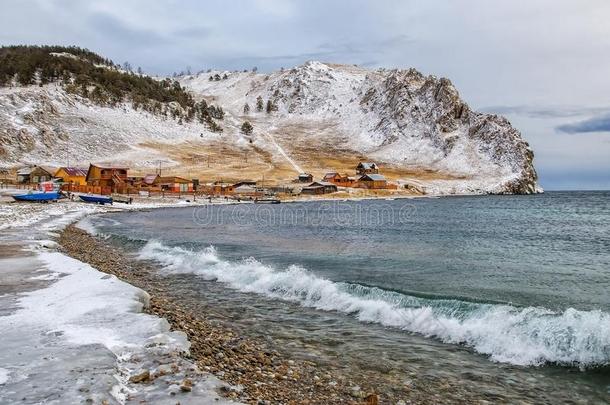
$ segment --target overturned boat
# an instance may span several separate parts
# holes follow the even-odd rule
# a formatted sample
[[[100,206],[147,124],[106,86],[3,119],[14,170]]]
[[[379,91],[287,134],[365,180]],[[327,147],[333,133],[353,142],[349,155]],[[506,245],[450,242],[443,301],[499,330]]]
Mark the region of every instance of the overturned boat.
[[[109,204],[113,205],[113,199],[110,197],[99,195],[79,195],[79,198],[83,201],[89,203],[99,204],[102,205]]]
[[[60,196],[59,192],[53,191],[49,192],[45,192],[35,191],[36,192],[31,192],[24,194],[15,194],[11,197],[17,201],[40,202],[46,202],[58,200]]]

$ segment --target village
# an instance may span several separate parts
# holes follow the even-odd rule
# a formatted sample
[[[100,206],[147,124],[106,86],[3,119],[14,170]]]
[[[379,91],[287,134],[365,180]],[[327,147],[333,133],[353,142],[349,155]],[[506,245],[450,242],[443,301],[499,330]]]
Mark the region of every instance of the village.
[[[356,194],[360,196],[386,196],[399,191],[423,194],[425,190],[417,190],[410,186],[388,181],[375,162],[359,162],[354,169],[354,175],[342,174],[336,171],[328,171],[319,180],[309,173],[301,173],[293,179],[282,182],[265,181],[264,177],[260,179],[242,179],[234,181],[219,180],[204,182],[197,178],[191,178],[163,173],[160,169],[151,174],[135,175],[131,173],[129,167],[118,165],[89,164],[89,168],[68,166],[55,168],[41,165],[20,167],[12,173],[5,169],[0,175],[0,187],[44,191],[40,184],[52,184],[59,193],[68,197],[75,195],[95,195],[119,202],[129,202],[134,198],[158,197],[177,198],[221,198],[241,201],[264,202],[278,202],[302,197],[308,199],[322,196],[339,198]]]

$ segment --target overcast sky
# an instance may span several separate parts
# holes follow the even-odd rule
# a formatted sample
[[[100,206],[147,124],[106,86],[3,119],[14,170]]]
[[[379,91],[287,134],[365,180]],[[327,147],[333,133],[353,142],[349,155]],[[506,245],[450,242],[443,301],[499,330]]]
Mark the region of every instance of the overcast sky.
[[[2,0],[0,19],[0,44],[60,44],[86,47],[117,62],[128,61],[150,73],[167,74],[190,67],[194,71],[207,68],[240,69],[258,66],[261,71],[297,65],[311,59],[341,63],[354,63],[369,67],[405,68],[414,67],[426,74],[448,77],[473,108],[506,115],[533,147],[542,185],[548,189],[610,189],[610,0],[447,0],[443,1],[369,0],[249,0],[235,1],[121,0],[86,1],[68,0]]]

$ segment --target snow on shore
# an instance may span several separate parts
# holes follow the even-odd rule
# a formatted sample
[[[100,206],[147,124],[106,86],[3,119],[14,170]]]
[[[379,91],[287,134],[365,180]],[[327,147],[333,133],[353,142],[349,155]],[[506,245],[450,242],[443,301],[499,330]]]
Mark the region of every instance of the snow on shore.
[[[193,364],[181,357],[179,353],[188,352],[190,344],[184,332],[171,332],[167,320],[141,312],[150,302],[146,292],[54,250],[55,244],[47,239],[60,229],[89,214],[111,210],[116,208],[65,202],[54,204],[28,204],[0,203],[0,224],[3,230],[0,239],[1,245],[22,247],[17,257],[0,249],[0,267],[6,270],[0,274],[0,285],[6,286],[0,292],[0,342],[0,403],[45,403],[60,404],[85,402],[122,404],[129,399],[158,404],[172,404],[231,403],[220,398],[215,390],[224,384],[211,375],[199,372]],[[145,371],[156,377],[145,384],[136,384],[129,378]],[[188,379],[194,383],[191,392],[180,390],[180,382]],[[127,209],[150,208],[173,204],[151,204],[131,205]]]

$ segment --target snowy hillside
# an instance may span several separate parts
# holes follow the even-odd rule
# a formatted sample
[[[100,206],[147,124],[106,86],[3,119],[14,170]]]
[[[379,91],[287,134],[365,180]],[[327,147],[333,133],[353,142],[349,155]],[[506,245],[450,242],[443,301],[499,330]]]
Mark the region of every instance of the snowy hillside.
[[[327,170],[350,171],[357,161],[364,159],[377,161],[391,180],[422,185],[430,193],[530,193],[538,190],[531,149],[505,118],[471,111],[448,80],[423,75],[415,70],[368,70],[353,66],[309,62],[296,68],[265,74],[248,72],[214,72],[178,78],[181,85],[191,92],[196,100],[204,100],[224,108],[224,118],[217,121],[223,129],[222,133],[211,132],[208,126],[197,121],[177,119],[136,109],[128,102],[106,107],[66,90],[59,83],[25,86],[15,84],[0,88],[0,166],[15,167],[25,163],[56,165],[113,162],[127,164],[136,171],[145,172],[161,163],[166,167],[175,167],[175,173],[197,175],[203,178],[237,178],[258,177],[261,173],[280,182],[291,179],[299,172],[308,171],[319,177]],[[250,121],[255,129],[251,135],[243,135],[239,129],[244,121]],[[259,96],[264,105],[262,111],[256,110]],[[251,107],[249,112],[243,111],[246,103]],[[221,80],[210,80],[217,73]],[[270,100],[271,112],[265,110]]]
[[[178,164],[163,154],[145,144],[158,142],[172,143],[204,139],[213,139],[219,135],[210,132],[205,125],[197,123],[180,123],[170,118],[160,117],[140,110],[136,111],[128,103],[115,108],[99,106],[84,98],[65,92],[60,85],[51,84],[41,87],[36,86],[0,88],[0,161],[5,165],[44,163],[53,166],[65,165],[68,160],[74,164],[85,164],[89,162],[110,162],[133,163],[142,166],[156,166],[160,160],[168,164]]]
[[[537,178],[533,163],[533,151],[504,117],[473,112],[459,97],[458,92],[449,80],[423,75],[415,70],[369,70],[353,66],[309,62],[303,66],[270,74],[220,72],[228,79],[216,81],[209,79],[210,73],[181,78],[181,84],[197,94],[208,96],[223,107],[228,115],[255,122],[255,137],[270,134],[285,141],[286,148],[298,148],[299,144],[307,143],[359,153],[379,162],[407,168],[439,171],[462,179],[454,182],[435,182],[440,189],[453,187],[457,192],[503,192],[530,193],[537,190]],[[259,96],[266,102],[270,99],[278,110],[270,113],[256,111],[256,101]],[[251,111],[245,115],[243,109],[246,102]]]

